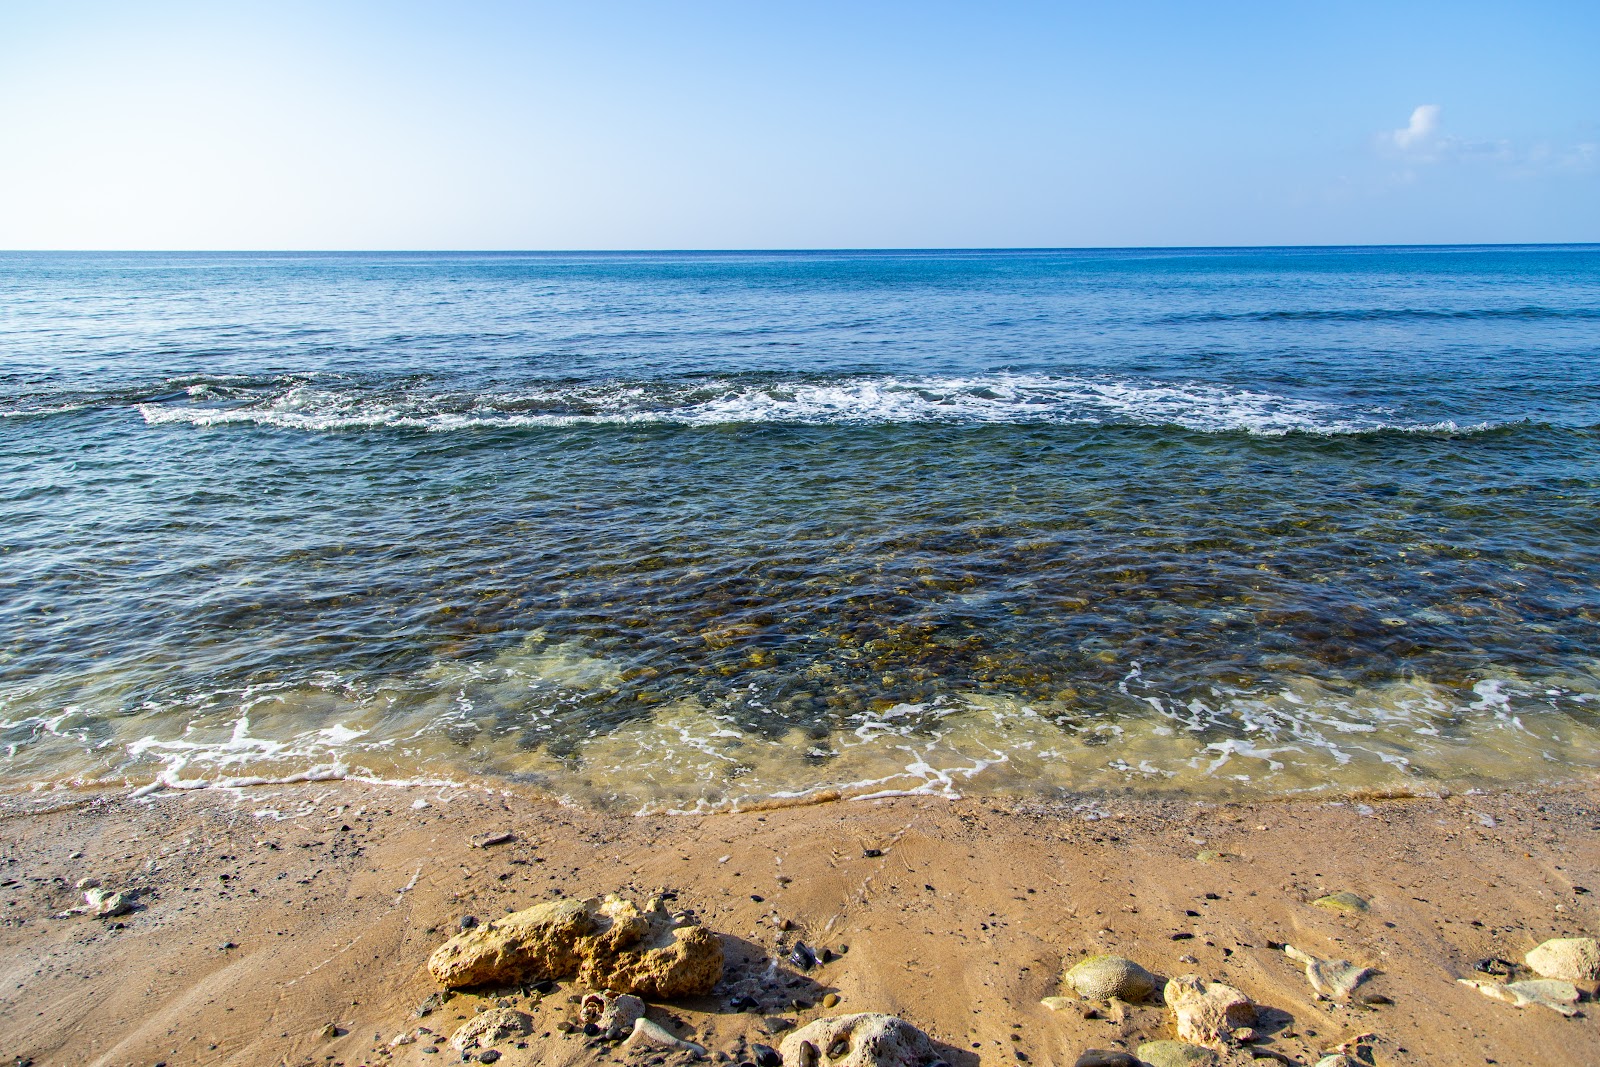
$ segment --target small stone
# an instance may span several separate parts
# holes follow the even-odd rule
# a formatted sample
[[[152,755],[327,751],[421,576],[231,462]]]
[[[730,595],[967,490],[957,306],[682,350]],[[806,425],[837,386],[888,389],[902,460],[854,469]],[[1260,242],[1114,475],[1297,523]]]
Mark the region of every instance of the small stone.
[[[110,918],[128,913],[133,907],[133,898],[131,894],[120,891],[110,891],[100,888],[90,888],[83,893],[87,905],[84,909],[97,918]]]
[[[515,835],[508,831],[486,834],[471,841],[472,847],[483,849],[515,841]]]
[[[77,890],[85,890],[100,887],[102,883],[99,878],[92,877],[85,877],[76,883]]]
[[[884,855],[882,850],[875,848],[866,848],[863,852],[864,857],[869,858],[878,858]]]
[[[1290,945],[1285,945],[1283,950],[1286,955],[1304,965],[1307,978],[1314,991],[1331,999],[1340,1000],[1348,999],[1358,986],[1376,972],[1372,968],[1359,967],[1344,960],[1322,959],[1301,951]]]
[[[782,1059],[777,1050],[768,1045],[759,1043],[753,1043],[750,1047],[754,1060],[754,1067],[782,1067]]]
[[[795,1022],[779,1017],[767,1017],[762,1019],[759,1025],[767,1034],[775,1036],[795,1027]]]
[[[1315,1067],[1364,1067],[1359,1062],[1340,1052],[1323,1057],[1316,1061]]]
[[[1089,1049],[1078,1056],[1073,1067],[1143,1067],[1141,1060],[1126,1052],[1115,1050]]]
[[[329,1023],[323,1027],[320,1032],[320,1036],[325,1039],[331,1039],[339,1036],[340,1032],[338,1027],[334,1023]]]
[[[1150,999],[1156,991],[1156,977],[1138,964],[1121,957],[1105,955],[1087,957],[1067,970],[1062,979],[1064,985],[1088,1000],[1108,1000],[1114,998],[1131,1003],[1137,1003]]]
[[[821,1001],[821,1006],[825,1009],[831,1009],[837,1006],[840,1002],[840,996],[836,993],[829,993],[824,995]]]
[[[1341,891],[1321,897],[1311,902],[1313,906],[1346,914],[1355,914],[1367,912],[1370,908],[1369,902],[1355,893],[1345,891]]]
[[[1491,957],[1479,960],[1474,965],[1474,970],[1479,972],[1502,977],[1508,977],[1515,973],[1515,965],[1504,959]]]
[[[477,927],[479,923],[476,917],[471,915],[465,915],[460,918],[458,924],[459,929],[463,931],[470,930]]]
[[[1485,995],[1511,1004],[1519,1008],[1534,1006],[1546,1007],[1568,1017],[1577,1015],[1578,990],[1570,983],[1557,980],[1532,980],[1503,985],[1494,982],[1469,979],[1458,979],[1458,983],[1475,988]]]
[[[1071,998],[1059,996],[1044,997],[1041,1001],[1041,1005],[1052,1011],[1061,1011],[1076,1008],[1077,1002]]]
[[[1589,982],[1600,980],[1600,943],[1591,938],[1565,938],[1548,940],[1528,952],[1525,957],[1527,965],[1541,977],[1571,982]]]
[[[1211,1050],[1181,1041],[1162,1040],[1142,1043],[1137,1050],[1137,1058],[1150,1067],[1212,1067],[1218,1063],[1218,1056]]]
[[[501,1057],[501,1053],[497,1050],[491,1048],[480,1053],[477,1058],[480,1063],[487,1064],[491,1064],[497,1062]]]

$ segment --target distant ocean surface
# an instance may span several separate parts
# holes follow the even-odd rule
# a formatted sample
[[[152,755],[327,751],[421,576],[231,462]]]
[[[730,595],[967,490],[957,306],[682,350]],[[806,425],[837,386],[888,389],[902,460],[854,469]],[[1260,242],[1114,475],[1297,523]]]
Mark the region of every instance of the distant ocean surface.
[[[0,784],[194,786],[323,777],[478,782],[626,810],[683,810],[849,794],[981,792],[1092,798],[1121,791],[1236,796],[1414,791],[1565,780],[1600,769],[1600,246],[1083,251],[548,254],[0,254]]]

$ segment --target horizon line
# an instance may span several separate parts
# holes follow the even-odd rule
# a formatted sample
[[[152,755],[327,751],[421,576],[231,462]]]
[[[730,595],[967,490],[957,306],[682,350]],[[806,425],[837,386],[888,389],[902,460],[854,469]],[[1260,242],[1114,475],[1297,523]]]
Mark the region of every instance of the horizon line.
[[[825,246],[709,248],[265,248],[0,248],[0,255],[310,255],[620,255],[710,254],[715,255],[766,254],[835,254],[1120,252],[1157,251],[1340,250],[1562,248],[1600,247],[1600,241],[1541,241],[1501,242],[1393,243],[1352,243],[1183,245],[984,246]]]

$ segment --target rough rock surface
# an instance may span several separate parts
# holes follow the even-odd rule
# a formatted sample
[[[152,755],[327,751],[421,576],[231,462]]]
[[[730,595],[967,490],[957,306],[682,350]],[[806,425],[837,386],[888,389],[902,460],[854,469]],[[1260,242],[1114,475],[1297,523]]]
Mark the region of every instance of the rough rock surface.
[[[1288,957],[1303,964],[1308,981],[1316,992],[1331,999],[1342,1000],[1347,999],[1361,983],[1377,972],[1370,968],[1360,967],[1344,960],[1325,959],[1303,952],[1290,945],[1285,945],[1283,951]]]
[[[928,1036],[910,1024],[896,1017],[877,1013],[861,1013],[817,1020],[788,1034],[781,1043],[780,1050],[784,1067],[923,1067],[939,1057]]]
[[[501,1041],[528,1034],[531,1030],[532,1020],[528,1015],[510,1008],[496,1008],[477,1015],[458,1028],[451,1039],[451,1044],[457,1051],[466,1052],[475,1048],[486,1048]]]
[[[612,1038],[624,1038],[633,1031],[635,1022],[644,1016],[646,1009],[645,1001],[631,994],[612,996],[601,994],[589,994],[583,998],[580,1016],[583,1022],[596,1024],[605,1035]]]
[[[1138,1059],[1153,1067],[1214,1067],[1218,1062],[1218,1056],[1211,1050],[1181,1041],[1163,1040],[1143,1043],[1137,1048]]]
[[[429,971],[448,988],[574,977],[591,988],[663,998],[707,994],[722,975],[723,951],[717,935],[697,924],[676,920],[654,899],[642,911],[629,901],[611,896],[586,900],[566,899],[542,904],[463,931],[435,950],[429,960]]]
[[[1236,988],[1217,982],[1210,982],[1191,974],[1176,977],[1168,981],[1164,990],[1164,999],[1176,1016],[1178,1037],[1182,1040],[1220,1051],[1225,1050],[1234,1039],[1233,1030],[1250,1026],[1256,1021],[1255,1007],[1248,997]]]
[[[1548,940],[1528,952],[1525,957],[1526,964],[1542,977],[1570,982],[1585,982],[1600,981],[1600,943],[1591,938],[1565,938]]]
[[[1118,1050],[1089,1049],[1080,1054],[1072,1067],[1142,1067],[1141,1061],[1132,1054]]]
[[[1063,984],[1086,999],[1095,1000],[1119,999],[1132,1003],[1148,1000],[1154,995],[1157,987],[1156,977],[1140,965],[1122,957],[1098,955],[1084,959],[1067,970],[1063,976]]]

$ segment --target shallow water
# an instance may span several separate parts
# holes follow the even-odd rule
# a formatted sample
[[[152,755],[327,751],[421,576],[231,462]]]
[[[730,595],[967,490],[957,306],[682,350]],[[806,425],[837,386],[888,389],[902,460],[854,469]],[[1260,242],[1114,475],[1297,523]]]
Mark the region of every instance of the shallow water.
[[[310,774],[472,778],[624,807],[688,808],[831,792],[1155,790],[1244,795],[1543,781],[1600,766],[1600,248],[1590,247],[1075,252],[546,255],[0,255],[0,777],[9,782],[212,782]]]

